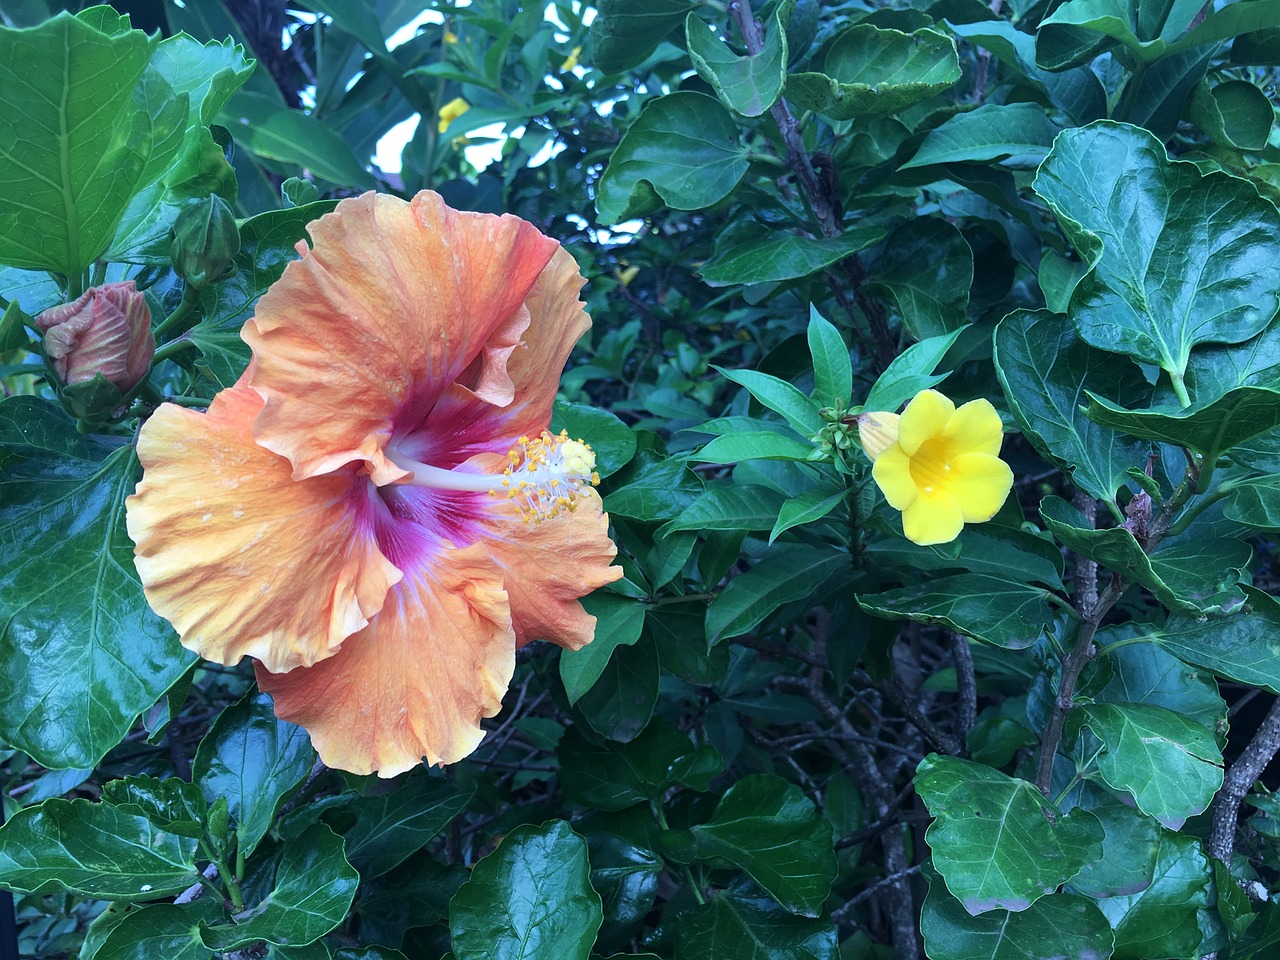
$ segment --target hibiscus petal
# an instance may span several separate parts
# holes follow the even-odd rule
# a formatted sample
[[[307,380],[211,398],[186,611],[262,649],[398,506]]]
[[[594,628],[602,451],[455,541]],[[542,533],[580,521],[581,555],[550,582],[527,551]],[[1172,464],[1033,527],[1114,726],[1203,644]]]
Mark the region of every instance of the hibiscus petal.
[[[498,571],[480,543],[462,550],[449,549],[406,573],[406,578],[390,592],[386,604],[365,630],[350,638],[336,655],[311,667],[279,674],[257,669],[259,687],[274,697],[277,716],[305,727],[325,764],[354,773],[391,777],[415,767],[424,757],[431,764],[454,763],[471,753],[484,737],[479,720],[496,715],[513,672],[515,644],[508,604]]]
[[[993,405],[987,399],[981,398],[967,402],[957,409],[942,431],[942,435],[953,440],[957,453],[977,453],[995,455],[999,453],[1002,444],[1003,428],[1000,418]]]
[[[930,497],[920,496],[903,511],[902,517],[905,537],[920,546],[951,542],[958,536],[963,528],[964,518],[960,507],[955,498],[945,492],[939,492]]]
[[[421,192],[411,202],[372,193],[340,202],[335,211],[308,226],[315,247],[291,264],[263,298],[241,335],[254,351],[249,383],[268,401],[254,428],[258,442],[292,461],[296,480],[325,473],[357,460],[368,461],[374,482],[381,485],[406,475],[383,454],[394,435],[414,431],[449,384],[462,380],[474,396],[498,406],[510,403],[516,391],[505,366],[530,320],[522,304],[559,245],[516,217],[453,211],[435,193]]]
[[[142,428],[137,449],[145,474],[127,505],[127,529],[135,544],[135,560],[150,606],[174,625],[184,646],[217,663],[232,664],[249,655],[280,671],[326,659],[381,608],[389,590],[402,574],[378,549],[367,513],[367,481],[354,470],[303,481],[292,481],[289,462],[252,442],[252,423],[264,403],[255,391],[239,384],[221,392],[204,415],[169,404],[162,405]]]
[[[924,441],[940,434],[956,410],[952,401],[938,391],[927,389],[920,392],[908,403],[899,420],[898,444],[908,456],[914,455]]]
[[[1009,466],[997,457],[986,453],[967,453],[955,457],[951,463],[952,469],[948,477],[948,491],[960,505],[965,522],[973,523],[989,521],[999,510],[1004,503],[1012,487],[1013,475]]]
[[[899,444],[891,444],[880,452],[873,465],[872,472],[873,478],[881,490],[890,506],[899,510],[904,510],[918,498],[918,489],[910,471],[910,458],[904,453]]]
[[[508,593],[517,647],[534,640],[548,640],[570,649],[579,649],[594,638],[595,618],[586,613],[578,599],[621,577],[622,567],[610,565],[616,554],[616,545],[608,538],[608,517],[603,512],[599,495],[588,489],[581,494],[574,510],[540,523],[522,521],[518,511],[507,501],[495,501],[485,538],[489,552],[502,569],[505,588]]]
[[[548,427],[561,373],[573,347],[591,325],[578,294],[585,282],[572,255],[562,248],[555,253],[526,300],[530,320],[521,345],[510,356],[506,367],[515,387],[513,403],[497,410],[461,384],[451,385],[416,434],[401,442],[401,449],[416,460],[450,468],[482,452],[505,454],[520,435],[536,435]]]

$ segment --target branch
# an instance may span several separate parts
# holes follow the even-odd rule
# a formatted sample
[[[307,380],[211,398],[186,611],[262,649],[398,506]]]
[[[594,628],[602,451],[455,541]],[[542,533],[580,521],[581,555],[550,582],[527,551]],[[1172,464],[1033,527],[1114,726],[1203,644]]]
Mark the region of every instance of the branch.
[[[1208,845],[1209,852],[1228,866],[1234,849],[1239,808],[1243,799],[1280,748],[1280,698],[1272,705],[1261,725],[1236,761],[1227,771],[1222,788],[1219,792],[1213,808],[1213,823]]]
[[[964,755],[968,756],[967,737],[976,722],[977,712],[977,694],[974,661],[967,637],[954,630],[951,634],[951,645],[952,657],[956,672],[958,702],[957,707],[956,734]]]

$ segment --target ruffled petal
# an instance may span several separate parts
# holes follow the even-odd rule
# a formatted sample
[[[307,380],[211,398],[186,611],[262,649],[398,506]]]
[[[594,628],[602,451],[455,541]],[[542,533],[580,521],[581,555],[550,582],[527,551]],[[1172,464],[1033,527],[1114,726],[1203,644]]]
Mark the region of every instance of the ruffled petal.
[[[368,461],[374,482],[381,485],[406,475],[383,452],[394,436],[416,430],[448,385],[460,381],[473,396],[497,407],[511,403],[516,393],[506,363],[531,320],[522,304],[559,245],[516,217],[453,211],[435,193],[421,192],[411,202],[372,193],[340,202],[335,211],[308,226],[315,246],[290,265],[262,300],[241,334],[255,354],[248,381],[268,402],[254,425],[257,442],[292,461],[295,479],[319,475],[355,461]]]
[[[135,562],[150,606],[174,625],[184,646],[209,660],[230,665],[249,655],[282,672],[325,659],[381,609],[389,589],[402,574],[379,550],[368,515],[367,482],[352,469],[324,477],[294,482],[289,462],[252,442],[252,423],[264,403],[255,391],[239,384],[221,392],[204,415],[166,403],[142,427],[137,450],[145,474],[127,503],[127,529],[135,544]]]
[[[984,453],[966,453],[955,457],[951,463],[952,469],[949,474],[947,488],[961,508],[964,521],[969,523],[984,522],[991,519],[1003,505],[1013,485],[1013,473],[1009,466],[996,456]]]
[[[899,426],[898,443],[908,456],[914,455],[924,441],[941,433],[956,410],[952,401],[938,391],[927,389],[920,392],[909,402],[901,415]]]
[[[448,388],[416,432],[397,443],[406,456],[449,469],[480,453],[505,454],[521,435],[537,435],[549,425],[561,373],[573,347],[591,325],[578,294],[585,282],[572,255],[561,247],[543,271],[526,300],[530,320],[521,344],[509,357],[506,368],[514,385],[514,400],[498,410],[458,382]]]
[[[515,643],[508,604],[498,569],[480,543],[465,549],[446,549],[428,563],[406,571],[406,578],[391,591],[381,612],[364,630],[347,640],[336,655],[311,667],[277,675],[258,668],[258,686],[274,697],[277,716],[305,727],[325,764],[354,773],[391,777],[411,769],[424,759],[433,764],[453,763],[472,753],[483,737],[480,719],[496,715],[513,673]]]
[[[578,599],[622,576],[622,568],[610,565],[616,555],[616,545],[608,538],[608,517],[603,512],[600,497],[592,490],[583,491],[573,511],[539,523],[523,521],[509,501],[496,501],[485,536],[490,553],[503,572],[504,585],[508,593],[517,647],[534,640],[548,640],[570,649],[579,649],[594,638],[595,618],[586,613]]]
[[[1001,420],[993,405],[987,399],[979,398],[968,402],[957,408],[941,434],[953,441],[956,452],[961,454],[976,453],[995,455],[999,453],[1002,444],[1003,428]]]
[[[872,472],[873,478],[888,502],[895,509],[904,510],[918,498],[918,489],[910,471],[910,459],[903,451],[899,444],[891,444],[880,452],[873,465]]]
[[[945,492],[939,492],[931,496],[920,496],[903,511],[902,517],[905,536],[914,543],[921,545],[930,545],[950,542],[959,535],[963,527],[964,519],[960,506],[952,495]]]

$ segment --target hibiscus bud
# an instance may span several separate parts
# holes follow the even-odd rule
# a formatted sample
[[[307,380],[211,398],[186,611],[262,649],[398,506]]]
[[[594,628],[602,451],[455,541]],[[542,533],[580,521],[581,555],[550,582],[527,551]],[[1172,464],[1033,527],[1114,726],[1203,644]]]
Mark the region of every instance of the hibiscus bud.
[[[37,317],[35,323],[44,333],[44,351],[65,388],[102,380],[97,388],[80,387],[74,393],[90,392],[94,396],[85,400],[95,405],[106,402],[113,390],[122,395],[132,390],[148,373],[155,350],[150,314],[143,294],[136,289],[134,281],[130,280],[91,288],[73,302],[48,309]]]
[[[189,204],[178,215],[170,232],[171,261],[175,272],[189,284],[199,289],[231,276],[235,271],[234,259],[240,248],[240,239],[234,215],[227,203],[215,194],[205,199]]]
[[[868,457],[874,462],[887,447],[897,442],[900,415],[886,412],[873,412],[858,415],[857,420],[859,435],[863,449]]]

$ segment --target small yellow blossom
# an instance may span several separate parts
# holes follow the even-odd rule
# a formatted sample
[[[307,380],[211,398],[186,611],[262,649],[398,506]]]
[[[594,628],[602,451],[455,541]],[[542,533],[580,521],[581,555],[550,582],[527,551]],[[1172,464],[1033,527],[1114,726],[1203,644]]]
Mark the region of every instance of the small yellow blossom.
[[[442,38],[444,43],[449,44],[455,44],[458,42],[458,38],[457,34],[449,30],[445,30]]]
[[[452,122],[470,110],[471,106],[463,97],[456,97],[441,108],[438,113],[438,131],[443,134]]]
[[[949,398],[934,390],[923,390],[913,398],[900,416],[876,412],[859,416],[859,430],[865,452],[874,461],[873,478],[891,506],[902,512],[905,537],[922,546],[953,541],[960,533],[964,524],[989,521],[1003,505],[1012,487],[1013,472],[998,456],[1002,441],[1002,423],[992,404],[984,399],[971,400],[957,409]]]
[[[578,58],[582,50],[582,46],[575,46],[570,54],[562,63],[559,69],[560,72],[567,72],[571,71],[577,66],[579,62]]]
[[[639,272],[640,268],[636,266],[632,265],[618,272],[617,276],[622,285],[626,286],[635,279]]]

